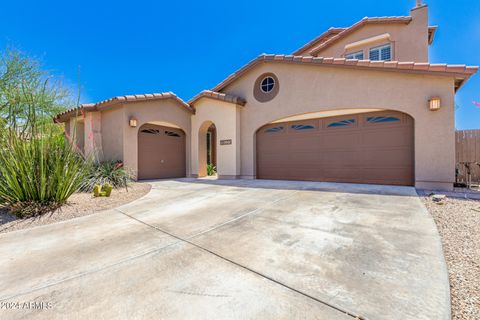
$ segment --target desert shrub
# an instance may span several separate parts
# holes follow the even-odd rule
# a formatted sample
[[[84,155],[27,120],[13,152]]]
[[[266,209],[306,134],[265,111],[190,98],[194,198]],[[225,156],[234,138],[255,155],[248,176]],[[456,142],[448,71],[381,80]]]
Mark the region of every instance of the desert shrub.
[[[17,51],[8,51],[0,57],[0,204],[11,209],[13,213],[20,217],[26,217],[38,215],[48,212],[64,204],[71,194],[78,190],[87,174],[89,167],[88,163],[76,150],[74,146],[66,141],[60,126],[53,123],[52,118],[57,112],[66,108],[66,91],[57,83],[53,82],[51,76],[42,70],[38,62]]]
[[[216,174],[216,167],[212,164],[208,164],[207,167],[207,174],[208,176],[212,176]]]
[[[62,205],[74,192],[78,190],[88,173],[88,167],[85,160],[75,151],[71,144],[65,142],[64,137],[53,130],[44,129],[34,137],[24,138],[17,134],[2,129],[0,151],[0,203],[10,208],[13,213],[21,218],[39,215],[55,209]]]
[[[129,182],[131,181],[131,176],[128,171],[121,162],[111,161],[105,161],[107,162],[96,163],[91,165],[88,173],[83,182],[81,187],[81,191],[89,192],[93,191],[95,185],[111,184],[114,188],[127,187]]]

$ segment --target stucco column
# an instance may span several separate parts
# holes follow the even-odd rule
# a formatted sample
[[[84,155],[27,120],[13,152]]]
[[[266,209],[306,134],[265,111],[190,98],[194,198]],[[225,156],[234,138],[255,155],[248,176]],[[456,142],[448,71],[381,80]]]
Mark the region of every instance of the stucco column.
[[[80,116],[76,117],[72,117],[70,120],[69,127],[70,129],[67,138],[74,143],[78,151],[84,154],[85,150],[84,151],[85,137],[85,132],[84,119]]]
[[[240,115],[242,107],[230,102],[214,100],[207,98],[202,98],[195,103],[196,113],[192,118],[192,135],[191,144],[192,148],[191,157],[191,176],[196,177],[201,177],[206,175],[206,133],[210,125],[214,124],[216,128],[216,143],[217,151],[216,155],[217,169],[217,174],[220,179],[232,179],[240,177],[240,148],[241,144],[240,129]]]
[[[87,157],[92,157],[96,161],[102,161],[103,159],[102,137],[101,134],[101,112],[87,112],[84,119],[84,152]]]

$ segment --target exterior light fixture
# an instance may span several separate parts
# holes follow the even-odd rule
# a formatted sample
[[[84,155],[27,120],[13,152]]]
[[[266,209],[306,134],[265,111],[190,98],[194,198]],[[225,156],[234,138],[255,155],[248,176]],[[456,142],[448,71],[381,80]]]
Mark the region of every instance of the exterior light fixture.
[[[433,97],[429,99],[429,109],[432,111],[436,111],[440,109],[441,105],[441,101],[439,97]]]
[[[130,128],[131,127],[137,127],[137,120],[135,118],[131,118],[129,121]]]

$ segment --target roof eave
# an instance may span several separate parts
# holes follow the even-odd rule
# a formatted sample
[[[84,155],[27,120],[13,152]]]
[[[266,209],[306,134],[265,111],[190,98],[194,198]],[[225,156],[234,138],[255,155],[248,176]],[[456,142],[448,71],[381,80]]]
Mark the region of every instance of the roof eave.
[[[389,61],[379,61],[361,60],[338,58],[327,58],[307,56],[279,55],[260,55],[245,65],[210,90],[219,92],[242,76],[246,72],[260,63],[268,63],[270,62],[277,63],[305,64],[309,65],[342,67],[344,68],[395,72],[452,76],[460,78],[465,78],[464,82],[472,75],[478,71],[478,66],[452,65],[407,62]]]
[[[83,114],[84,112],[103,111],[115,106],[128,103],[135,103],[147,101],[153,101],[173,99],[182,109],[195,115],[195,108],[186,103],[175,94],[172,92],[165,92],[163,93],[136,95],[119,96],[104,100],[94,104],[83,104],[78,107],[68,110],[57,115],[53,118],[54,122],[65,122],[69,119],[76,114]]]
[[[438,28],[438,26],[429,26],[428,29],[428,44],[431,45],[433,43],[436,32],[436,31]]]

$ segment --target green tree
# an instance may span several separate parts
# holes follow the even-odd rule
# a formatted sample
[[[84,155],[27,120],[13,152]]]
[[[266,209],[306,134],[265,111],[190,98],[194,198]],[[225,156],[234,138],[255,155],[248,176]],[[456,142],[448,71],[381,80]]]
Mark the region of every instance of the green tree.
[[[72,105],[71,93],[63,87],[61,82],[55,79],[49,72],[42,70],[40,62],[15,49],[6,49],[4,53],[0,55],[0,110],[1,126],[6,127],[15,128],[20,132],[24,133],[33,127],[31,121],[37,124],[47,124],[52,122],[52,117],[62,111],[66,109],[67,106]]]
[[[77,153],[73,145],[65,141],[61,127],[52,121],[53,116],[67,107],[70,100],[69,92],[62,87],[60,82],[55,82],[52,76],[47,72],[41,69],[39,62],[15,50],[8,50],[1,56],[0,65],[0,204],[9,207],[18,217],[26,217],[38,215],[48,212],[64,204],[71,194],[78,190],[88,174],[90,165],[81,155]]]

